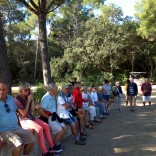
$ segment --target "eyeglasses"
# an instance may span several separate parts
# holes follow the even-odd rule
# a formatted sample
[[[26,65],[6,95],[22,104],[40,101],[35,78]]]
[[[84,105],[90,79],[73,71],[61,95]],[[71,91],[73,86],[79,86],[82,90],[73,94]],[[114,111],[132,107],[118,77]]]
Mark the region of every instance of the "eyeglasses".
[[[10,113],[8,112],[10,112],[10,108],[9,108],[8,104],[4,104],[5,108],[6,108],[6,112]]]

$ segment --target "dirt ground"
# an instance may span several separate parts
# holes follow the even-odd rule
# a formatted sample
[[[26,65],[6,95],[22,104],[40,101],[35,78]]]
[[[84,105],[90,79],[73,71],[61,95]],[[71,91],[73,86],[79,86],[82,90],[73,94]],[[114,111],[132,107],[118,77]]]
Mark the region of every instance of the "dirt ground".
[[[87,141],[85,146],[75,145],[74,140],[72,136],[70,136],[66,139],[62,143],[65,148],[65,150],[62,155],[65,156],[156,156],[156,87],[153,86],[152,102],[152,106],[146,106],[146,108],[142,108],[142,100],[141,96],[137,96],[137,107],[135,112],[131,112],[129,107],[125,106],[125,102],[123,98],[122,107],[122,111],[115,110],[112,102],[112,107],[111,114],[107,116],[107,119],[104,119],[102,123],[96,124],[95,129],[87,129],[88,134]]]

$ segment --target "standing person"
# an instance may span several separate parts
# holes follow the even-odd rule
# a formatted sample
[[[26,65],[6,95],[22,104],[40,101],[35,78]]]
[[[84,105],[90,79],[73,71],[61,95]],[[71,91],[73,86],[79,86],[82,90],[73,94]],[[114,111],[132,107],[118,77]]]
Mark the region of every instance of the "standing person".
[[[135,111],[136,101],[136,97],[138,93],[138,89],[137,85],[134,81],[132,77],[128,79],[130,80],[130,82],[127,87],[127,91],[128,99],[130,103],[130,107],[131,107],[130,111]]]
[[[70,113],[69,111],[72,106],[72,102],[71,104],[69,100],[68,102],[68,94],[69,86],[67,85],[63,85],[62,87],[62,91],[58,94],[57,99],[57,113],[59,116],[59,117],[63,119],[63,123],[64,122],[70,126],[71,128],[72,133],[75,139],[75,143],[79,145],[85,145],[85,142],[82,141],[78,133],[77,128],[76,122],[74,118]]]
[[[118,109],[120,112],[121,108],[121,99],[123,94],[121,86],[120,87],[120,82],[118,81],[114,84],[116,85],[113,89],[113,95],[115,98],[115,109]]]
[[[30,88],[31,87],[29,83],[25,82],[21,84],[19,88],[19,95],[17,95],[14,99],[17,106],[20,122],[22,128],[27,129],[32,129],[36,131],[38,139],[39,144],[42,151],[42,156],[48,156],[49,154],[50,153],[54,153],[62,151],[54,145],[51,134],[50,129],[48,124],[39,119],[34,117],[33,115],[34,109],[35,108],[33,98],[33,94]],[[45,144],[44,137],[44,135],[47,141],[49,146],[49,151],[47,148]]]
[[[8,87],[6,83],[0,82],[0,137],[1,135],[0,142],[0,149],[4,142],[7,144],[12,153],[12,156],[21,156],[22,148],[23,144],[24,145],[23,156],[28,156],[30,153],[34,145],[35,139],[33,135],[28,131],[21,128],[19,125],[18,119],[16,113],[17,109],[16,105],[12,96],[8,95]]]
[[[141,89],[143,97],[143,104],[144,108],[145,106],[146,101],[149,102],[149,106],[151,106],[151,98],[152,86],[147,78],[145,78],[145,84],[144,82],[141,86]]]
[[[77,82],[77,78],[75,77],[73,77],[71,81],[69,80],[68,82],[72,84],[73,88],[75,86],[73,85]]]
[[[104,95],[104,100],[108,101],[107,102],[106,109],[105,107],[106,113],[107,114],[109,114],[109,104],[110,106],[109,102],[111,91],[111,86],[108,80],[105,80],[105,84],[103,85]]]
[[[39,111],[40,119],[41,119],[48,123],[52,132],[54,135],[54,143],[57,147],[58,148],[62,148],[61,143],[60,145],[61,137],[62,139],[64,133],[67,129],[67,128],[64,123],[63,123],[61,118],[57,115],[56,110],[56,102],[55,95],[57,94],[58,88],[56,84],[55,83],[51,83],[46,86],[47,92],[43,97],[42,97],[40,106]]]
[[[124,87],[125,96],[126,106],[128,105],[128,98],[127,91],[127,87],[130,82],[130,80],[127,80],[127,82]]]

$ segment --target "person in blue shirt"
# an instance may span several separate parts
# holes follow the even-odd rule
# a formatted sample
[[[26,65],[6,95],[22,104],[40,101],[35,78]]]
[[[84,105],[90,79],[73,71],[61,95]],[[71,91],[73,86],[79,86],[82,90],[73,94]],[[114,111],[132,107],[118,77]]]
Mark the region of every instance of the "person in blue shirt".
[[[39,110],[40,119],[48,123],[52,132],[54,136],[54,143],[57,147],[58,148],[60,147],[62,150],[62,147],[60,143],[61,139],[62,138],[64,133],[66,132],[67,128],[63,122],[63,120],[57,115],[56,110],[56,102],[55,95],[57,94],[58,88],[56,84],[54,83],[50,83],[46,86],[47,92],[43,97],[42,97]]]
[[[23,156],[28,156],[32,149],[34,145],[35,139],[33,135],[28,131],[21,128],[19,124],[18,118],[16,114],[17,109],[16,105],[12,96],[8,95],[8,88],[6,83],[2,82],[0,82],[0,137],[1,135],[0,143],[0,147],[1,149],[4,142],[7,143],[8,146],[12,153],[12,156],[21,156],[22,149],[22,145],[24,145]]]

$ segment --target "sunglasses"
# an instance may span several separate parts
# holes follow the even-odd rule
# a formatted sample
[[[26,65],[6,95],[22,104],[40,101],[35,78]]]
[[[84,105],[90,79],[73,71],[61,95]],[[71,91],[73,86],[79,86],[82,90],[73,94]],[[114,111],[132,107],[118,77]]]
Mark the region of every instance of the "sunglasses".
[[[6,108],[6,112],[10,113],[8,112],[10,112],[10,108],[9,108],[8,104],[4,104],[5,108]]]
[[[25,92],[29,91],[30,93],[30,89],[24,89]]]

